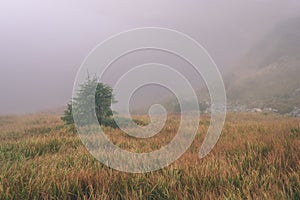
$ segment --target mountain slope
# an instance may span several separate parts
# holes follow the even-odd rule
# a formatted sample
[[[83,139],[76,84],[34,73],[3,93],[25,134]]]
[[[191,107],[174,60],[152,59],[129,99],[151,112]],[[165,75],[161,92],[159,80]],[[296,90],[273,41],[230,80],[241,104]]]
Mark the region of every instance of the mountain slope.
[[[226,81],[227,93],[229,101],[239,104],[246,105],[249,107],[270,107],[276,109],[281,113],[289,113],[296,109],[300,108],[300,16],[299,18],[290,20],[277,27],[271,32],[258,44],[252,49],[239,67],[235,68],[230,77],[228,77]]]

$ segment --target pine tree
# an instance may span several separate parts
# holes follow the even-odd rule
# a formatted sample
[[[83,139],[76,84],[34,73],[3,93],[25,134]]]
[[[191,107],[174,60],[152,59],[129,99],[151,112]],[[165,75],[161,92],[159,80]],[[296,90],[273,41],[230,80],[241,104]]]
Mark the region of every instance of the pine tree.
[[[112,88],[108,85],[98,82],[96,77],[92,79],[88,78],[88,80],[80,86],[80,88],[77,92],[77,96],[67,105],[67,109],[65,110],[64,115],[61,119],[67,124],[74,124],[73,114],[76,114],[78,121],[79,125],[88,125],[94,121],[95,116],[93,116],[95,111],[97,120],[101,126],[103,121],[113,115],[111,108],[111,104],[116,102],[114,98],[113,92]],[[96,91],[92,91],[95,89],[96,87]]]

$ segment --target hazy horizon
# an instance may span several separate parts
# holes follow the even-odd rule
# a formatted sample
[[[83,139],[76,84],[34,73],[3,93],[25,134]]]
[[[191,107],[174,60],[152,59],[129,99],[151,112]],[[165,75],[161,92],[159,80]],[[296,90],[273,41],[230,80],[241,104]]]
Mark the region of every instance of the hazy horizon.
[[[271,30],[282,22],[300,15],[300,2],[295,0],[282,1],[278,0],[246,1],[231,0],[227,1],[191,1],[183,3],[179,1],[153,1],[149,2],[133,1],[125,1],[121,2],[113,1],[106,2],[100,1],[46,1],[42,2],[31,0],[26,2],[13,0],[11,1],[2,1],[0,5],[1,45],[0,50],[1,54],[0,63],[0,114],[19,114],[35,112],[42,110],[60,107],[64,106],[71,98],[74,80],[77,72],[83,60],[94,47],[107,38],[122,31],[134,28],[151,26],[168,28],[180,31],[191,36],[206,48],[220,69],[223,75],[229,72],[245,55],[251,48]],[[141,55],[136,59],[140,62],[148,60]],[[127,66],[132,63],[126,62]],[[119,63],[119,67],[124,63]]]

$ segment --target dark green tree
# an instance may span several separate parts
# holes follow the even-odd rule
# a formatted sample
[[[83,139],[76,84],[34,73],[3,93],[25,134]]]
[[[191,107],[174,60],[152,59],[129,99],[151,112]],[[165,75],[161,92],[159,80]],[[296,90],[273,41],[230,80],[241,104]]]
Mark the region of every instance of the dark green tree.
[[[67,106],[67,108],[64,112],[63,118],[62,116],[61,118],[65,123],[67,125],[74,124],[74,122],[72,114],[72,103],[68,103]]]
[[[76,114],[79,120],[79,125],[87,125],[93,121],[95,113],[99,123],[101,126],[106,119],[111,117],[113,113],[111,109],[111,104],[116,102],[114,97],[112,88],[108,85],[98,82],[97,78],[92,79],[88,78],[88,80],[80,86],[80,88],[77,92],[76,98],[72,99],[71,103],[68,104],[63,116],[61,119],[67,124],[74,124],[73,114]],[[96,87],[96,92],[95,90]]]

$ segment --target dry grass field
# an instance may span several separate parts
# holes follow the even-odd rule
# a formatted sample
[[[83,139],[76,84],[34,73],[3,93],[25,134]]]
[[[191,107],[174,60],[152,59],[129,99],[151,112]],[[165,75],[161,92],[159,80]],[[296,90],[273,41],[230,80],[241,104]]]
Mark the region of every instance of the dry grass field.
[[[176,162],[165,168],[154,172],[142,174],[130,174],[117,171],[104,166],[91,156],[83,145],[72,127],[65,127],[59,116],[55,115],[40,115],[12,116],[0,117],[0,199],[158,199],[300,199],[300,119],[260,113],[252,114],[240,114],[228,114],[221,138],[211,153],[201,161],[198,157],[198,152],[209,124],[209,117],[202,117],[197,136],[189,150]],[[106,132],[114,143],[125,149],[137,152],[145,152],[154,150],[166,144],[172,139],[177,128],[177,116],[170,116],[167,124],[162,132],[150,139],[137,140],[125,135],[119,130],[106,128]],[[147,119],[140,116],[141,121]]]

